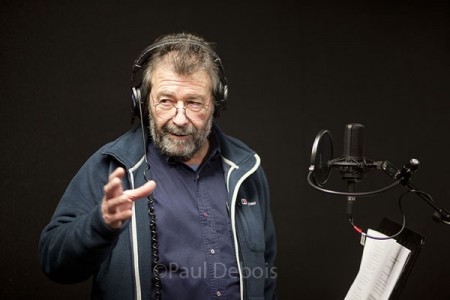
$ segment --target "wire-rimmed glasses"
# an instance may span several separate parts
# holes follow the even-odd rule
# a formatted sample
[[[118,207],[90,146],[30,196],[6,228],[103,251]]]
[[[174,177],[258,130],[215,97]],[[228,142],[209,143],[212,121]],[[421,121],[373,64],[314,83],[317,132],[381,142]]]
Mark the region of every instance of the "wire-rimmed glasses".
[[[165,120],[171,119],[177,115],[178,109],[184,109],[186,117],[192,120],[200,121],[205,120],[208,114],[208,106],[201,104],[203,103],[193,101],[186,104],[182,107],[177,107],[174,101],[167,100],[163,100],[154,104],[155,114],[162,119],[167,119]]]

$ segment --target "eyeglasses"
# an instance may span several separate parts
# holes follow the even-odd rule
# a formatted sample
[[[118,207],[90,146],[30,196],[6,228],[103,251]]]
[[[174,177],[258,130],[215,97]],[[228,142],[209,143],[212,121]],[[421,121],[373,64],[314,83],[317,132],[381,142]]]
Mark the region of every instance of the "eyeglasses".
[[[198,102],[191,102],[187,103],[184,107],[177,107],[174,101],[168,100],[162,100],[154,105],[156,115],[161,118],[166,120],[171,119],[177,115],[178,109],[184,109],[185,111],[186,117],[192,120],[202,121],[207,117],[208,113],[208,107]]]

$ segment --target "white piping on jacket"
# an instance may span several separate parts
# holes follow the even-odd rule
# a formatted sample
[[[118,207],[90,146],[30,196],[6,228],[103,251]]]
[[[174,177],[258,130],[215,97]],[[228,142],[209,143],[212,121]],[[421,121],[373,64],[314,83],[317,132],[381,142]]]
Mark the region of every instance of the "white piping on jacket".
[[[240,282],[240,298],[244,300],[243,291],[243,278],[240,261],[239,256],[239,247],[237,238],[236,225],[235,212],[235,208],[237,196],[238,191],[243,181],[256,171],[259,166],[261,161],[259,156],[256,153],[254,156],[256,160],[255,165],[246,173],[241,177],[237,183],[233,193],[231,205],[231,222],[234,242],[235,248],[235,254],[238,268],[239,272]],[[223,158],[225,162],[229,164],[231,167],[227,175],[227,190],[229,187],[229,180],[231,172],[235,169],[240,168],[236,164],[224,158]]]
[[[135,284],[136,296],[136,300],[142,300],[141,289],[140,279],[139,266],[138,245],[137,232],[136,219],[135,206],[135,202],[133,202],[132,209],[131,229],[132,233],[133,260],[134,270]],[[134,181],[134,176],[133,172],[142,164],[145,159],[144,155],[139,162],[134,166],[128,170],[129,174],[129,178],[131,185],[132,190],[135,188]]]
[[[234,169],[239,169],[239,166],[237,165],[233,162],[229,160],[222,156],[223,161],[229,165],[230,165],[230,168],[227,175],[226,180],[226,186],[228,193],[229,191],[229,181],[231,174]]]

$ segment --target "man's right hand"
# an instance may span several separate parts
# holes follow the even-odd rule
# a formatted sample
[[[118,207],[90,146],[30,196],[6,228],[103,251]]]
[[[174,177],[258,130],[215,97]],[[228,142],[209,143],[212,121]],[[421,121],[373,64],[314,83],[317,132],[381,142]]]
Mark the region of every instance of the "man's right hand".
[[[122,184],[122,179],[125,174],[125,170],[119,167],[114,172],[110,174],[108,182],[104,187],[104,196],[102,202],[102,214],[104,222],[112,228],[120,228],[124,221],[132,217],[132,205],[134,201],[143,197],[147,196],[152,193],[156,186],[155,181],[149,181],[139,188],[123,191]]]

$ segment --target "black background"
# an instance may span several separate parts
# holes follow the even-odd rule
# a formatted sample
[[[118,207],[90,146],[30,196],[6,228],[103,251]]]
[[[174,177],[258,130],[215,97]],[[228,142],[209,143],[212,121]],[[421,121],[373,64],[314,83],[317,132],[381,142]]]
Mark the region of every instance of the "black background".
[[[37,249],[40,232],[50,218],[69,181],[81,165],[97,148],[131,128],[129,114],[131,105],[129,85],[131,64],[140,51],[161,34],[182,31],[196,32],[217,43],[217,50],[223,61],[229,82],[230,96],[227,111],[217,120],[224,131],[243,140],[259,153],[271,184],[272,207],[279,240],[278,271],[278,294],[281,299],[343,299],[357,273],[363,248],[359,243],[359,236],[346,221],[344,198],[320,193],[308,186],[306,178],[314,136],[320,129],[328,129],[333,133],[335,156],[341,155],[344,126],[348,123],[359,122],[366,126],[366,156],[375,160],[387,159],[400,166],[414,156],[423,164],[413,179],[414,184],[434,196],[439,205],[450,208],[450,190],[448,167],[450,17],[448,1],[296,1],[292,0],[242,1],[17,1],[3,0],[0,5],[1,126],[0,299],[85,299],[89,297],[90,282],[73,285],[59,285],[48,280],[39,269]],[[408,228],[426,236],[426,243],[403,291],[401,299],[450,299],[449,285],[450,227],[432,222],[432,209],[416,196],[409,196],[405,202]],[[400,187],[383,195],[358,199],[354,213],[356,224],[365,229],[377,227],[383,216],[401,221],[396,199],[404,189]],[[389,177],[372,170],[358,188],[362,190],[376,188],[390,183]],[[333,172],[329,187],[345,189],[347,185]]]

